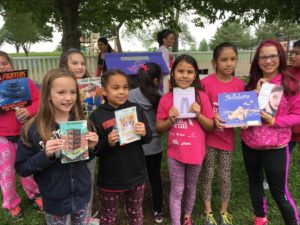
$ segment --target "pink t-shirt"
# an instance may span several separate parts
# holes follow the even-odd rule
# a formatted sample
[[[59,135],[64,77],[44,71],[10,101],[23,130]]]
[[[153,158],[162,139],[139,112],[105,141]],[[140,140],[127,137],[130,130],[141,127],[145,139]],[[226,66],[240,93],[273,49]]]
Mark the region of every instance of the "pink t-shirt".
[[[239,79],[235,77],[232,77],[232,80],[228,82],[224,82],[217,79],[216,74],[211,74],[205,78],[201,80],[201,84],[208,96],[212,105],[214,112],[217,112],[217,108],[214,104],[218,103],[218,94],[223,93],[239,92],[243,91],[245,86],[244,82]],[[214,129],[216,130],[207,134],[207,144],[208,146],[220,149],[227,151],[234,151],[234,128],[227,128],[223,130],[218,129]]]
[[[190,164],[202,164],[206,151],[205,140],[206,136],[205,132],[197,120],[198,119],[192,118],[194,119],[177,119],[175,124],[169,129],[168,134],[168,140],[167,153],[168,157],[173,158],[183,163]],[[168,118],[170,108],[173,106],[173,95],[171,91],[162,97],[159,103],[157,111],[156,120],[163,120]],[[201,100],[201,112],[205,117],[209,118],[213,118],[214,115],[207,95],[203,92],[198,92]]]

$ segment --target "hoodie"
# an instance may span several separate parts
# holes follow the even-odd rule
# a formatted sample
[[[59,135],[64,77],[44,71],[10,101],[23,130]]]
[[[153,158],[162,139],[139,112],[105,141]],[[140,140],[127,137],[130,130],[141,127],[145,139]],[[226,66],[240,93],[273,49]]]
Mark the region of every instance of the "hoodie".
[[[148,144],[143,145],[144,154],[147,156],[148,155],[158,154],[158,153],[162,152],[162,144],[160,136],[156,131],[155,125],[156,121],[156,110],[154,109],[152,104],[149,99],[144,96],[139,87],[130,91],[129,94],[128,100],[131,102],[139,104],[142,108],[143,109],[147,119],[149,123],[149,126],[152,132],[152,141]]]
[[[138,185],[146,182],[147,176],[145,158],[142,147],[142,145],[150,142],[152,138],[152,134],[143,111],[140,106],[127,101],[122,105],[117,108],[115,108],[106,102],[98,107],[91,115],[90,119],[96,127],[99,138],[98,148],[99,164],[98,179],[97,184],[100,188],[110,190],[128,190]],[[136,106],[138,121],[145,123],[146,135],[137,141],[121,146],[117,143],[117,145],[113,147],[110,146],[108,140],[108,135],[113,129],[116,123],[114,111],[126,108]]]

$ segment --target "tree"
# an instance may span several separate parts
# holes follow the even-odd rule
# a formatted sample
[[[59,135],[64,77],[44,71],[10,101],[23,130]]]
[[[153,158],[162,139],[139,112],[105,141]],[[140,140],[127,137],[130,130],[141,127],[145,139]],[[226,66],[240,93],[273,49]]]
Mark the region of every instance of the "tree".
[[[202,41],[200,43],[199,47],[199,51],[208,51],[209,49],[208,43],[207,43],[206,39],[202,39]]]
[[[210,42],[210,48],[213,49],[219,44],[223,42],[230,42],[236,45],[238,48],[243,49],[250,49],[252,40],[251,39],[250,31],[249,27],[245,27],[245,26],[241,24],[236,22],[231,22],[233,23],[227,23],[223,24],[223,26],[217,29],[216,33]]]
[[[17,52],[19,52],[19,48],[22,47],[27,57],[29,52],[32,44],[42,41],[47,41],[51,40],[52,36],[52,27],[46,26],[42,28],[37,26],[32,20],[32,13],[27,13],[19,14],[12,11],[6,11],[5,18],[4,17],[5,23],[1,30],[1,39],[6,42],[15,46]]]

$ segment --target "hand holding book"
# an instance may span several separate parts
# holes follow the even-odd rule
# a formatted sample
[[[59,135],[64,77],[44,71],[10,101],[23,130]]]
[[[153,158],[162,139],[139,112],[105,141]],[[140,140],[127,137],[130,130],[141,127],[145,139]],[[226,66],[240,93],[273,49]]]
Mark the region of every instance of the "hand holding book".
[[[179,112],[177,108],[173,106],[173,107],[170,108],[169,113],[169,120],[173,123],[175,123],[177,117],[179,116]]]
[[[268,113],[263,111],[261,111],[260,114],[262,119],[264,119],[269,126],[272,126],[274,123],[275,122],[275,118]]]
[[[53,157],[55,153],[56,152],[61,151],[63,149],[65,142],[65,140],[61,139],[51,139],[53,140],[48,140],[46,143],[45,148],[45,152],[48,157],[49,158]]]
[[[108,135],[108,141],[110,146],[112,147],[116,146],[117,142],[119,141],[119,137],[118,130],[113,129]]]
[[[93,132],[89,132],[86,134],[86,138],[88,141],[88,145],[89,149],[94,149],[97,144],[99,140],[99,138],[97,134],[98,133]]]
[[[140,122],[136,122],[135,125],[135,133],[140,136],[143,137],[146,135],[146,131],[144,123]]]
[[[194,102],[191,104],[191,108],[190,106],[189,112],[197,113],[195,114],[197,115],[201,113],[201,107],[198,102]]]

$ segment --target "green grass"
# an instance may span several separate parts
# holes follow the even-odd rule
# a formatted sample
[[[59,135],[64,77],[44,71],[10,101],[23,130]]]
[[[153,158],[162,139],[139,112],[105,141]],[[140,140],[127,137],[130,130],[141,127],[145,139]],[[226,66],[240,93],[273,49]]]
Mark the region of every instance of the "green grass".
[[[253,215],[250,202],[247,183],[247,177],[244,166],[239,139],[237,137],[236,150],[234,154],[232,173],[232,195],[229,210],[232,214],[234,218],[234,225],[253,225],[252,221]],[[290,171],[289,188],[292,196],[298,206],[300,206],[300,191],[299,193],[300,185],[300,152],[298,147],[291,155],[292,163],[291,161]],[[16,224],[23,225],[41,225],[45,224],[44,215],[39,213],[32,207],[32,203],[26,198],[24,193],[20,186],[19,182],[17,182],[17,189],[23,200],[21,205],[24,213],[24,220]],[[164,156],[162,166],[162,171],[164,191],[165,212],[166,217],[163,223],[164,225],[171,224],[169,218],[168,200],[169,194],[169,181],[165,154]],[[269,191],[267,191],[268,215],[271,225],[280,225],[284,224],[277,206],[271,197]],[[152,216],[150,191],[148,186],[145,193],[144,210],[144,225],[152,225],[154,224]],[[193,213],[193,218],[196,225],[201,224],[199,218],[203,210],[203,206],[201,200],[199,190],[199,183],[198,186],[198,191],[195,205]],[[220,197],[217,179],[215,179],[213,185],[213,197],[212,201],[213,209],[217,214],[220,204]],[[123,212],[122,207],[123,205],[121,201],[118,216],[117,225],[124,225],[128,224]],[[0,211],[0,225],[8,225],[13,223],[7,218],[7,216],[2,208]],[[2,199],[0,196],[0,202]]]

